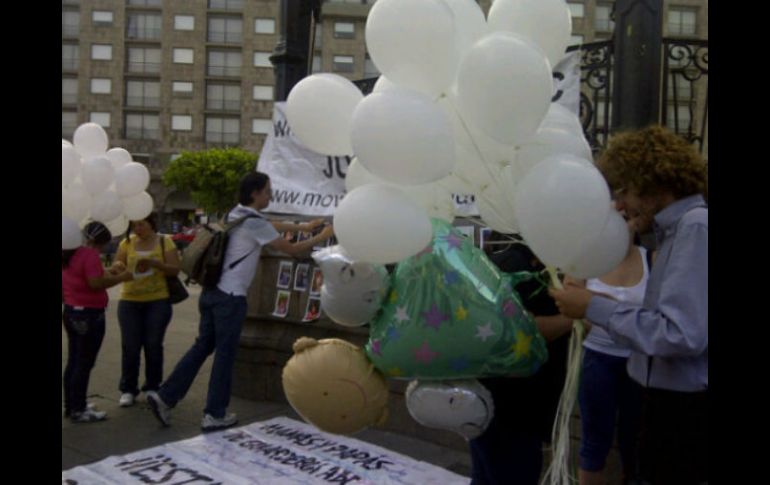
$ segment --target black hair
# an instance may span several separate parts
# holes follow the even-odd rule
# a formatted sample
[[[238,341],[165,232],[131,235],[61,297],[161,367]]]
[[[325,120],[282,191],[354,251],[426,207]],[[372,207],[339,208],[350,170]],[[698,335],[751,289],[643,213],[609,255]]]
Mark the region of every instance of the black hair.
[[[249,205],[253,203],[252,193],[255,191],[260,191],[264,189],[269,181],[269,176],[263,173],[254,171],[248,174],[242,178],[240,183],[238,200],[241,205]]]
[[[148,223],[151,227],[153,231],[157,233],[158,231],[157,218],[155,213],[151,213],[142,220]],[[126,232],[125,239],[128,240],[130,239],[131,229],[131,222],[135,222],[130,220],[129,226]]]
[[[101,246],[106,244],[113,238],[109,230],[103,223],[94,221],[89,223],[83,228],[82,232],[87,244],[93,244],[97,246]],[[67,268],[72,258],[79,248],[67,250],[62,250],[62,269]]]

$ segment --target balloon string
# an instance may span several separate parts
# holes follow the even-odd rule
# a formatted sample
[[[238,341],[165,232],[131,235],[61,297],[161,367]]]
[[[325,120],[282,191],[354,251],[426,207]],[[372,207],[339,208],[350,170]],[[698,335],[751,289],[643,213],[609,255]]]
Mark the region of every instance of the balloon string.
[[[577,397],[582,359],[582,344],[584,333],[584,324],[582,320],[574,320],[568,352],[567,365],[567,373],[563,390],[558,404],[556,417],[552,431],[552,454],[551,461],[540,484],[559,485],[569,485],[579,480],[570,469],[570,423]],[[550,276],[552,285],[557,289],[564,289],[553,266],[549,266],[547,270]]]

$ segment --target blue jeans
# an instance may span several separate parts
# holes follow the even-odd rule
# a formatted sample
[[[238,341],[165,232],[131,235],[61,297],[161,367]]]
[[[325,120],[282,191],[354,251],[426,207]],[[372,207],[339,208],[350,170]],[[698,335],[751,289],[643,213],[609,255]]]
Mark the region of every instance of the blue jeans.
[[[76,310],[68,305],[64,307],[63,322],[68,338],[68,357],[63,379],[65,406],[65,415],[69,416],[86,410],[86,397],[90,374],[101,346],[105,333],[105,309],[88,309]]]
[[[246,297],[230,295],[215,289],[204,289],[199,299],[199,310],[201,317],[198,336],[193,345],[178,363],[171,374],[161,387],[158,393],[162,400],[171,407],[175,406],[187,393],[202,365],[211,353],[215,353],[209,384],[205,413],[217,418],[224,417],[230,398],[233,368],[243,321],[246,315],[247,307]]]
[[[582,429],[580,451],[580,467],[587,471],[603,471],[614,438],[616,419],[618,444],[625,476],[630,478],[634,474],[636,445],[641,409],[641,395],[638,388],[628,375],[626,368],[627,358],[609,355],[584,348],[583,365],[578,397],[581,415]]]
[[[121,330],[122,344],[122,370],[119,388],[122,393],[130,393],[135,395],[139,393],[138,382],[141,354],[144,348],[145,362],[145,382],[141,391],[157,390],[162,382],[163,372],[163,344],[165,333],[172,316],[172,310],[171,305],[167,299],[144,302],[120,300],[118,304],[118,318]]]

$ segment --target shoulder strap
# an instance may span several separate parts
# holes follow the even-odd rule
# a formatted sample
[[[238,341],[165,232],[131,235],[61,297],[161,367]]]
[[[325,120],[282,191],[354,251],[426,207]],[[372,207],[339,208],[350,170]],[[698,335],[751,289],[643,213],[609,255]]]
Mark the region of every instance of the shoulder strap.
[[[648,272],[651,271],[653,263],[653,251],[649,249],[646,249],[646,255],[645,253]]]

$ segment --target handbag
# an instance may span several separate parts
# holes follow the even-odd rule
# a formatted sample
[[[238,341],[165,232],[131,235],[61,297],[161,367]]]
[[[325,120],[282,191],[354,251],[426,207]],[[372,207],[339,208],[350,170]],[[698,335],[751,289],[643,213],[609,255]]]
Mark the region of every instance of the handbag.
[[[169,296],[169,300],[171,304],[176,304],[181,302],[188,298],[189,294],[178,276],[166,276],[166,280]],[[161,235],[161,250],[163,262],[165,263],[165,254],[164,241],[165,237]]]

